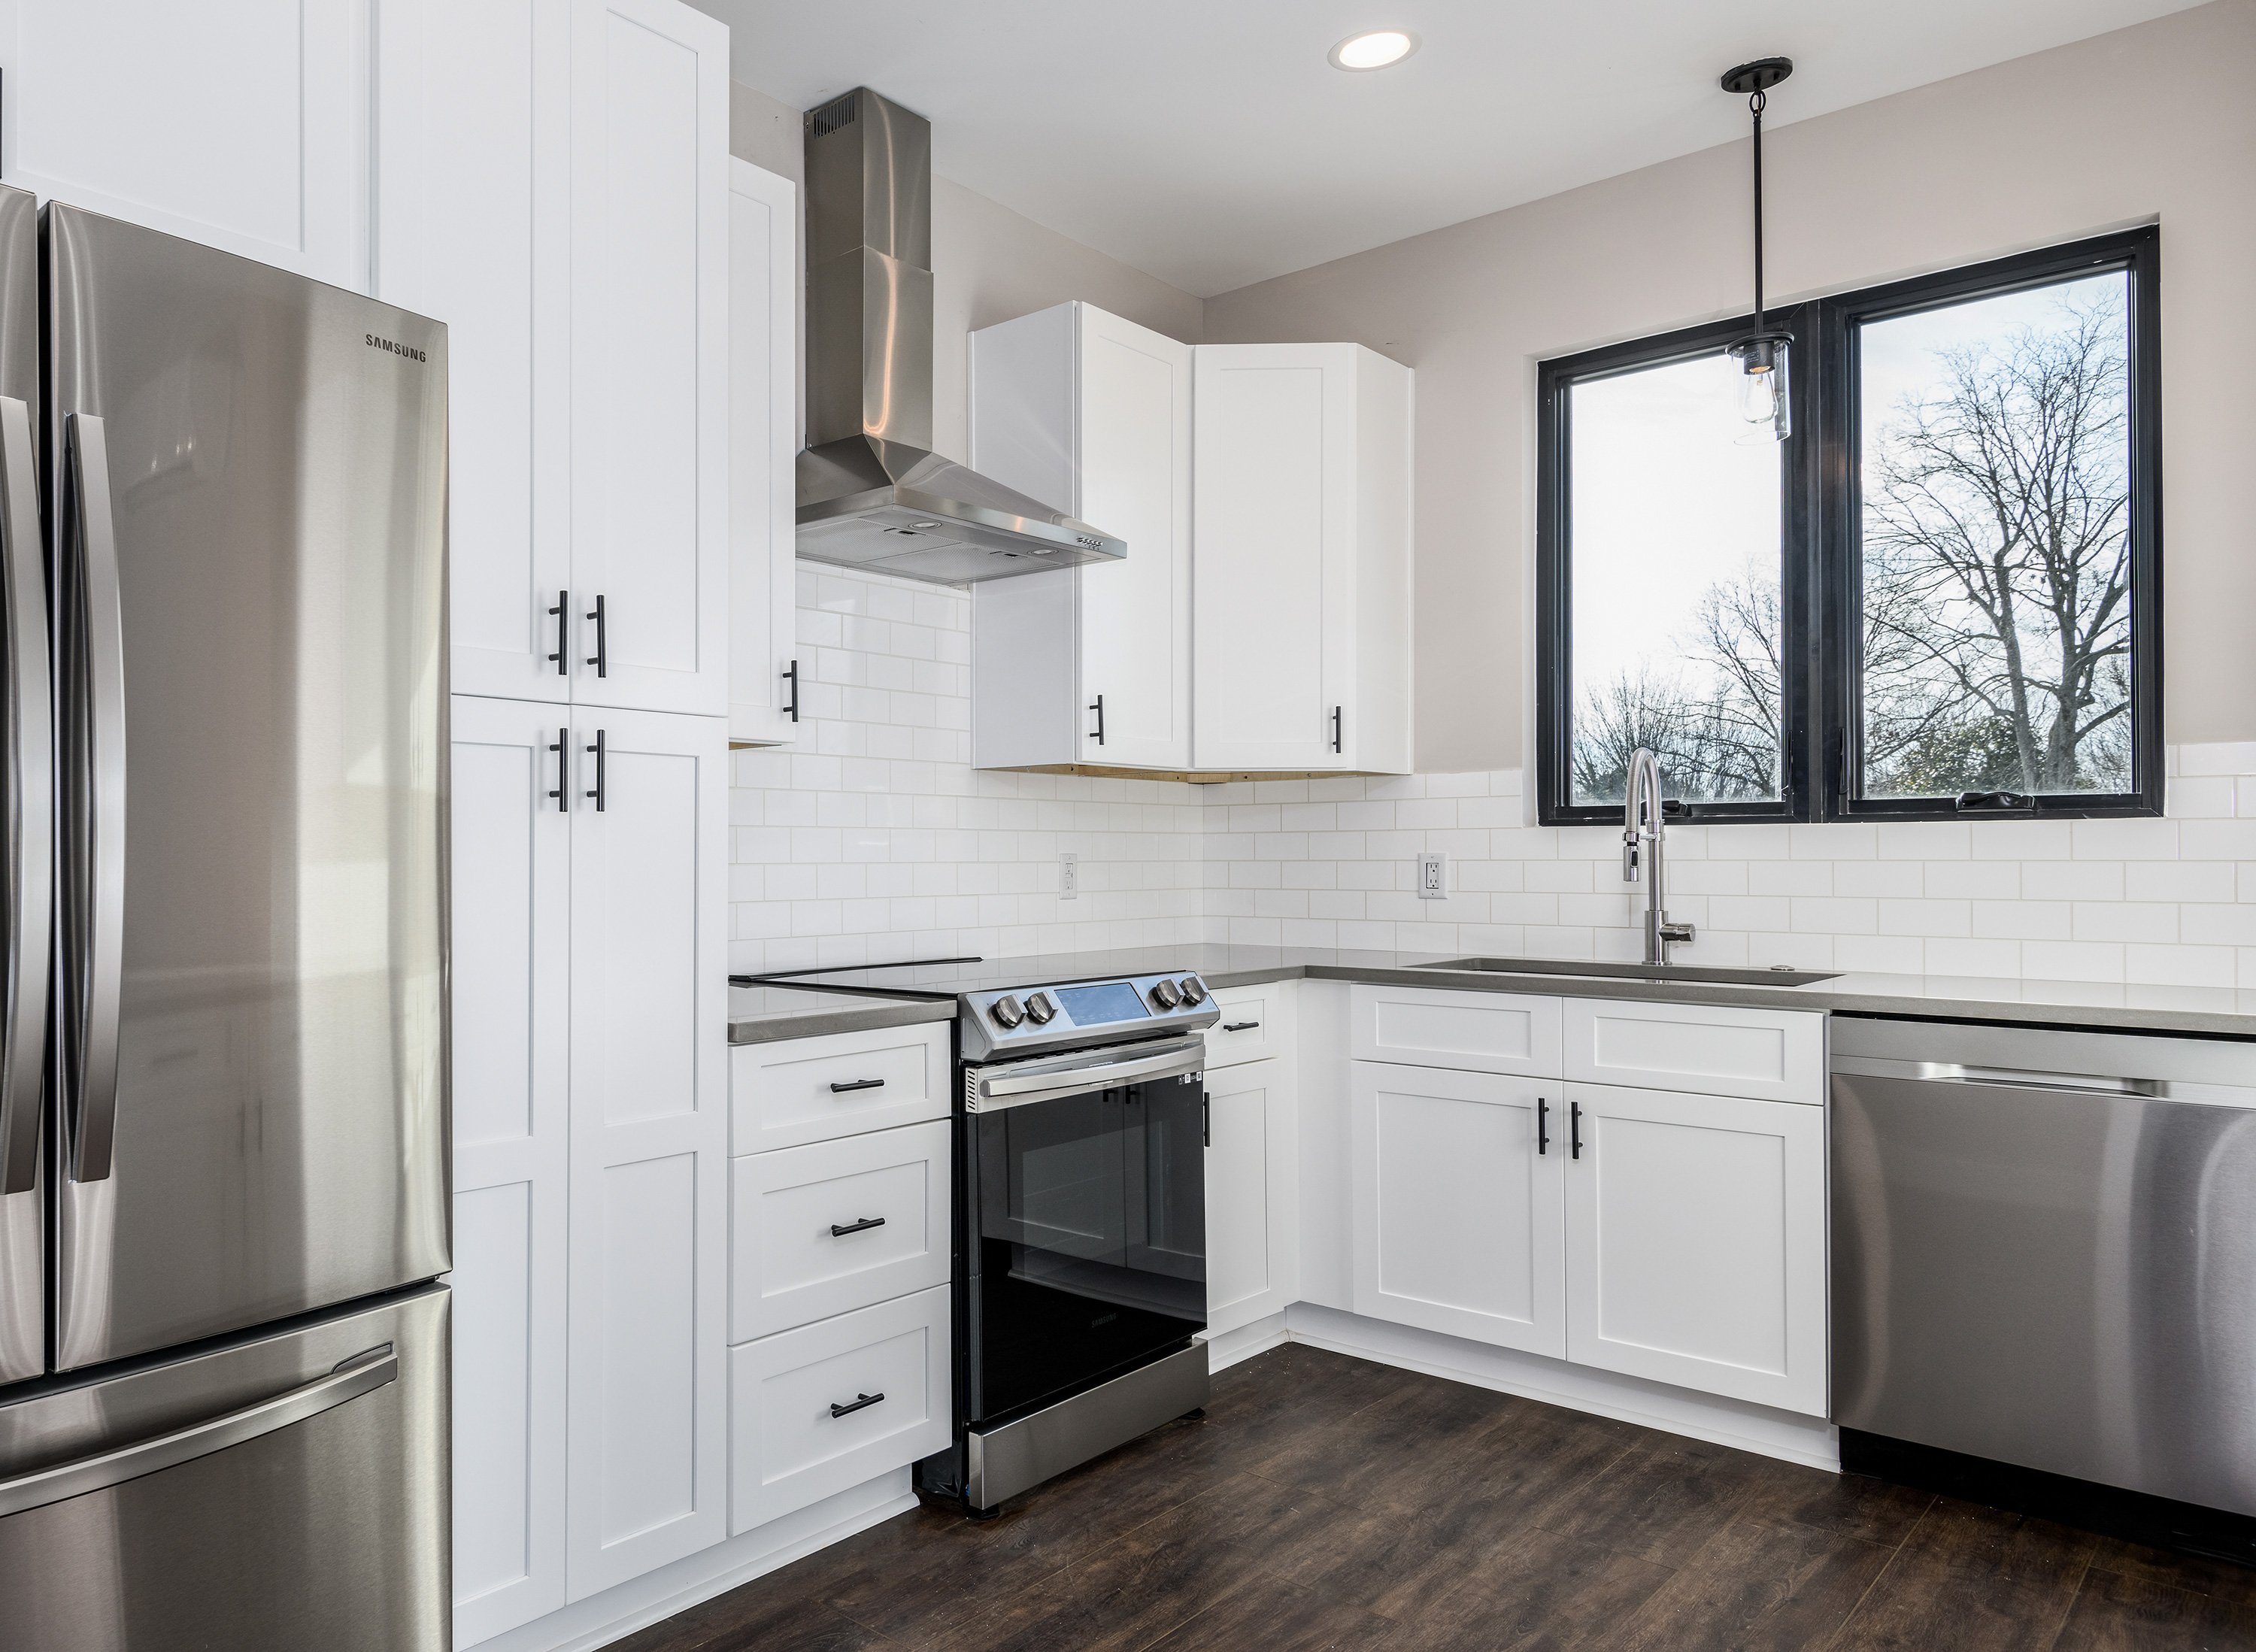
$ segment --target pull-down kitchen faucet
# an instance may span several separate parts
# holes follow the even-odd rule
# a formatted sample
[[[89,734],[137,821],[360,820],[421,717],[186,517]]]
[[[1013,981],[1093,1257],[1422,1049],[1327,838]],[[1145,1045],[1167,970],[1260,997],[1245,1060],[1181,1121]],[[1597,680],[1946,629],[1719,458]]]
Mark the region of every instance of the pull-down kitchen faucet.
[[[1665,906],[1664,808],[1656,758],[1650,749],[1640,747],[1632,755],[1628,768],[1625,812],[1623,878],[1625,882],[1637,881],[1642,845],[1646,844],[1647,903],[1644,921],[1646,964],[1665,966],[1671,942],[1689,942],[1696,937],[1694,925],[1669,922]]]

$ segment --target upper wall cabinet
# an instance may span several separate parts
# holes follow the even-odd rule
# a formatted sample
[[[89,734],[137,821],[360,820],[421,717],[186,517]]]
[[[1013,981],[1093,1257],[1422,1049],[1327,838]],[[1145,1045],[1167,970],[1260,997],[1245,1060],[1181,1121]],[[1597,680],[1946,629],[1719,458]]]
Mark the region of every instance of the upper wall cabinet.
[[[1400,364],[1354,344],[1205,345],[1197,349],[1194,604],[1197,691],[1193,754],[1200,769],[1235,772],[1408,772],[1412,756],[1410,675],[1412,371]]]
[[[364,0],[0,0],[0,66],[7,92],[0,141],[8,183],[358,291],[369,289]]]
[[[794,537],[796,189],[791,181],[739,159],[730,159],[730,738],[732,745],[777,744],[795,738],[798,720],[798,674],[795,663]]]
[[[974,762],[984,767],[1110,766],[1182,771],[1191,761],[1191,594],[1192,348],[1083,303],[1071,302],[973,333],[971,340],[971,464],[977,470],[1127,540],[1127,560],[983,582],[974,587]]]
[[[721,716],[728,707],[729,214],[725,26],[674,0],[371,0],[376,47],[376,291],[449,324],[452,362],[452,670],[456,692]]]

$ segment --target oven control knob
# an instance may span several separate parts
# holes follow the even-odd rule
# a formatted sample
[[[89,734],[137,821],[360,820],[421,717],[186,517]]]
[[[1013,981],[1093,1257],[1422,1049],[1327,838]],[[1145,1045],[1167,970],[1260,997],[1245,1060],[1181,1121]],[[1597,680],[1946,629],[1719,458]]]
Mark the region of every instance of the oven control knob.
[[[1181,985],[1182,1001],[1186,1006],[1195,1007],[1205,1001],[1208,996],[1207,990],[1201,980],[1195,975],[1185,977]]]
[[[1056,1002],[1047,992],[1038,992],[1028,997],[1025,1006],[1027,1016],[1038,1026],[1047,1025],[1055,1015],[1057,1009]]]
[[[1006,1029],[1015,1028],[1026,1020],[1026,1011],[1019,999],[1013,995],[1005,994],[996,1000],[991,1006],[990,1014],[997,1023]]]
[[[1162,978],[1151,990],[1150,996],[1154,1004],[1163,1010],[1172,1010],[1182,1002],[1182,993],[1174,982]]]

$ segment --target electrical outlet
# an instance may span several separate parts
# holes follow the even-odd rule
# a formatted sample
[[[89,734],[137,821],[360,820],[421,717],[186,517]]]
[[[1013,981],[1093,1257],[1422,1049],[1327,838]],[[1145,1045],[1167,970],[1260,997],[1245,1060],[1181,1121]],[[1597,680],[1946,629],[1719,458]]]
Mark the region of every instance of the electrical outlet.
[[[1079,884],[1077,854],[1071,852],[1061,852],[1060,858],[1059,899],[1072,900],[1077,898]]]
[[[1417,864],[1418,868],[1417,895],[1421,900],[1442,900],[1447,898],[1446,856],[1440,852],[1423,852],[1419,855]]]

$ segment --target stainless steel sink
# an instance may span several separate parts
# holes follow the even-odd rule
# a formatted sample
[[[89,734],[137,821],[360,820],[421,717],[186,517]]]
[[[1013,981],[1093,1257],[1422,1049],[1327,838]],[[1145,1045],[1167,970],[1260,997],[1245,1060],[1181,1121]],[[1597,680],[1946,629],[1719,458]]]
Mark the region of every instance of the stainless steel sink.
[[[1839,972],[1802,971],[1783,966],[1753,969],[1540,958],[1471,957],[1411,966],[1428,970],[1569,977],[1597,979],[1628,979],[1759,986],[1798,986],[1837,978]]]

